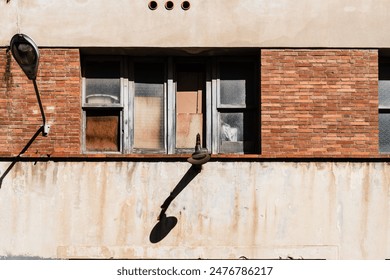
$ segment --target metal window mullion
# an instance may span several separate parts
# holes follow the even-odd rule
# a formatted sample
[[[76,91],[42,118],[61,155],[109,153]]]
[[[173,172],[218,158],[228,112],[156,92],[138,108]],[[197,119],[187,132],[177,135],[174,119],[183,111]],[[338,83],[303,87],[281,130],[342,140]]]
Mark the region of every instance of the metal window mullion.
[[[217,108],[217,99],[219,95],[218,91],[219,91],[218,81],[217,64],[216,59],[212,59],[212,66],[211,73],[212,77],[211,82],[211,86],[212,94],[211,92],[212,108],[212,141],[211,151],[214,155],[215,154],[219,152],[219,141],[220,137],[219,124],[219,116]]]
[[[84,77],[82,77],[82,98],[81,96],[82,100],[82,106],[84,106],[87,104],[85,103],[86,97],[86,78]]]
[[[168,114],[168,107],[170,107],[168,101],[169,103],[168,96],[168,76],[167,69],[168,67],[166,61],[163,62],[165,62],[164,67],[164,76],[163,95],[163,102],[164,106],[163,110],[164,122],[163,120],[164,128],[163,134],[164,142],[164,152],[168,154],[169,148],[169,143],[168,138],[169,132],[168,125],[169,121]]]
[[[82,117],[81,130],[82,134],[81,145],[82,153],[85,153],[86,151],[86,111],[84,108],[80,108],[82,109]],[[82,100],[81,103],[83,107],[85,105],[86,87],[86,78],[84,77],[82,77],[82,92],[81,96]]]
[[[210,64],[208,64],[206,75],[206,146],[209,151],[212,151],[212,145],[213,147],[212,140],[212,133],[213,129],[212,127],[213,123],[212,112],[212,103],[213,105],[212,98],[213,94],[212,93],[212,74],[211,72],[212,68]]]
[[[174,154],[176,145],[176,119],[175,117],[176,113],[176,109],[175,102],[176,104],[175,91],[175,84],[173,80],[173,59],[170,57],[168,60],[167,83],[167,108],[168,106],[167,115],[167,137],[166,137],[168,144],[168,154]]]
[[[130,92],[129,69],[129,64],[126,58],[124,58],[123,61],[124,65],[123,69],[122,88],[121,95],[123,107],[122,112],[122,128],[121,130],[123,135],[122,136],[122,149],[123,153],[129,153],[130,149],[130,128],[129,128],[131,120],[130,117],[130,111],[134,111],[128,107],[130,107]]]
[[[128,65],[128,93],[127,102],[125,106],[125,107],[129,108],[127,110],[127,116],[128,122],[126,126],[128,131],[128,139],[127,148],[129,153],[132,152],[134,145],[134,103],[135,91],[134,70],[134,62],[129,60]]]
[[[83,135],[81,143],[82,147],[82,153],[85,153],[86,151],[86,110],[84,109],[82,109],[82,137]]]

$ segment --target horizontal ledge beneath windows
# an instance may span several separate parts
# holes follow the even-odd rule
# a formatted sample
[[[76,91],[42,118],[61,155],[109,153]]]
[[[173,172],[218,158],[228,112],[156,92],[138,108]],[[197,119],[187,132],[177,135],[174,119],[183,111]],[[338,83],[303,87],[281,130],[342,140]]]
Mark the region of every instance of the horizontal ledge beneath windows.
[[[156,153],[146,154],[147,153],[141,154],[131,154],[109,153],[89,153],[85,154],[72,156],[64,156],[65,159],[70,157],[82,159],[106,159],[131,160],[135,159],[135,160],[139,159],[144,160],[142,159],[149,160],[147,159],[156,160],[160,160],[162,161],[169,160],[186,161],[193,153],[173,154],[160,154]],[[211,160],[216,159],[257,159],[261,158],[261,155],[257,154],[211,154]],[[59,154],[53,154],[52,157],[54,158],[61,157]]]

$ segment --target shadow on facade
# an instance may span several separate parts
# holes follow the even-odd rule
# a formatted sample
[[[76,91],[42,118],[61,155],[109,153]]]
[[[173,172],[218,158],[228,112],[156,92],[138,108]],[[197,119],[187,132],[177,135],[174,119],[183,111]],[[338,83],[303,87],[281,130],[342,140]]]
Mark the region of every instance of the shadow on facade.
[[[166,237],[169,233],[176,225],[178,221],[176,217],[171,216],[167,217],[165,213],[167,210],[170,204],[176,197],[201,171],[202,166],[198,165],[192,165],[176,186],[161,206],[161,211],[158,217],[158,223],[155,225],[150,234],[149,239],[151,243],[157,243]]]
[[[20,161],[21,155],[23,155],[35,140],[38,136],[43,130],[43,126],[41,126],[35,133],[29,141],[16,157],[14,159],[12,162],[1,176],[0,179],[0,189],[1,189],[3,181],[3,180],[12,169],[17,162]]]

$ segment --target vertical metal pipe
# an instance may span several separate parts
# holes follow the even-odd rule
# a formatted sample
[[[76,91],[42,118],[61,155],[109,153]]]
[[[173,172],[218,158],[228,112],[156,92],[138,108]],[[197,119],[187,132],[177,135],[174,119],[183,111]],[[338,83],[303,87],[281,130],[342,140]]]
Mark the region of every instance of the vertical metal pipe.
[[[48,136],[47,135],[49,132],[49,127],[50,126],[46,125],[46,119],[43,107],[41,100],[39,91],[37,85],[36,80],[34,79],[32,79],[37,99],[41,114],[42,118],[42,123],[43,121],[42,128],[42,132],[44,136]]]
[[[45,126],[46,122],[46,119],[44,111],[40,97],[39,91],[37,85],[35,78],[33,81],[32,79],[36,95],[40,110],[43,122],[43,126]]]

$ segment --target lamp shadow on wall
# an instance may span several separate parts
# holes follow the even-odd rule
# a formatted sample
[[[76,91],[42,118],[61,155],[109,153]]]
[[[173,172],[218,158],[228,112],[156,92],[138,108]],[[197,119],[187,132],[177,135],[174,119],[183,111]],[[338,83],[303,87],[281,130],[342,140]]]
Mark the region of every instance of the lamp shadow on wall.
[[[149,239],[151,243],[157,243],[166,237],[169,233],[176,225],[178,221],[176,217],[172,216],[167,217],[166,212],[168,208],[171,203],[176,197],[201,171],[202,167],[201,165],[192,165],[182,178],[169,195],[161,206],[161,211],[158,217],[158,222],[153,228],[150,234]]]
[[[2,175],[1,174],[0,181],[0,190],[4,179],[12,169],[17,162],[20,161],[21,155],[23,155],[35,140],[41,132],[43,132],[44,127],[42,125],[35,133],[25,146],[13,160],[11,163]]]

